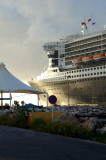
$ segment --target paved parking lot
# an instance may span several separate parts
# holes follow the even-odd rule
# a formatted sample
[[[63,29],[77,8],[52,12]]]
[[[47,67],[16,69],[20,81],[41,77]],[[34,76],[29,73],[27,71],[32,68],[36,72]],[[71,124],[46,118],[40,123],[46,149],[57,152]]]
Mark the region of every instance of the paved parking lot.
[[[0,126],[0,160],[106,160],[106,145],[88,141],[65,137],[62,136],[49,134],[36,132],[33,131],[16,128],[4,126]]]

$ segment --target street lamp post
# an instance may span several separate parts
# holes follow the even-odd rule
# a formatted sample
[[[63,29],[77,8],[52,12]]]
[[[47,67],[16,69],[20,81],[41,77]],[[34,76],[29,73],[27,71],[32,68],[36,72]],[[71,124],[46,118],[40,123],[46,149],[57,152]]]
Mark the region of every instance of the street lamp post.
[[[69,78],[68,80],[68,107],[69,105]]]
[[[47,102],[47,108],[48,106],[48,101],[49,95],[48,97],[48,92],[46,92]]]
[[[70,76],[67,76],[68,80],[68,107],[69,105],[69,80]]]

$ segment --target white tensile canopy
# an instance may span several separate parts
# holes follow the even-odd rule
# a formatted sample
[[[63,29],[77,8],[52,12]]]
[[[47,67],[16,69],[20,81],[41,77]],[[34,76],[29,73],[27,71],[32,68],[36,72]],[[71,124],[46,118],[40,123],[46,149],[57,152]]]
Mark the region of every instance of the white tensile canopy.
[[[39,94],[43,93],[27,85],[18,79],[9,72],[6,68],[3,62],[1,62],[0,65],[0,86],[1,98],[2,100],[2,93],[11,93],[9,94],[14,93],[26,93],[35,94]]]

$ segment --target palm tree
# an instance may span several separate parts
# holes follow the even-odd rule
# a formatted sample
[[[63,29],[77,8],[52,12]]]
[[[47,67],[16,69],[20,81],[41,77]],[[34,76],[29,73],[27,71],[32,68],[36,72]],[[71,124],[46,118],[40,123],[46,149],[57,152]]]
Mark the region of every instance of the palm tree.
[[[15,106],[20,106],[18,101],[14,101]]]
[[[25,102],[23,101],[21,101],[22,106],[26,105],[25,104]]]

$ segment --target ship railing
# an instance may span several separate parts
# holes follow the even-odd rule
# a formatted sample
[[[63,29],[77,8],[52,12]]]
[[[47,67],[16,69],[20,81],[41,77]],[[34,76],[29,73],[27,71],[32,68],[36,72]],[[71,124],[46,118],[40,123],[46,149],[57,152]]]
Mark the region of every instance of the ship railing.
[[[88,46],[92,46],[91,47],[100,45],[102,44],[100,43],[105,44],[106,42],[104,42],[102,41],[106,39],[106,38],[102,38],[104,39],[95,40],[97,41],[91,41],[88,43],[89,42],[84,43],[80,43],[76,45],[70,45],[69,47],[65,48],[65,50],[67,52],[66,50],[69,49],[73,50],[73,48],[78,47],[79,48],[80,47],[84,48],[82,47],[87,44],[87,46],[86,48],[90,48]],[[94,42],[94,44],[92,43]],[[99,43],[98,44],[98,42],[99,42]]]
[[[65,49],[70,48],[82,46],[87,44],[88,45],[93,43],[94,42],[95,43],[100,41],[101,44],[101,40],[104,40],[102,39],[96,39],[98,40],[88,41],[84,43],[83,41],[83,43],[79,43],[75,45],[72,45],[72,44],[68,47]],[[106,39],[105,37],[104,39]]]
[[[103,52],[101,51],[106,49],[104,48],[100,48],[100,49],[92,51],[90,51],[83,53],[71,55],[72,56],[66,56],[69,57],[78,56],[81,55],[79,56],[83,55],[90,54],[94,52],[94,53],[97,52]]]
[[[101,44],[99,44],[97,45],[90,46],[83,48],[79,48],[75,50],[71,48],[70,49],[69,51],[65,51],[65,53],[69,53],[71,50],[71,52],[75,52],[79,51],[77,52],[81,51],[81,52],[85,49],[89,49],[97,47],[101,47]],[[94,50],[95,50],[95,49],[94,48]]]

